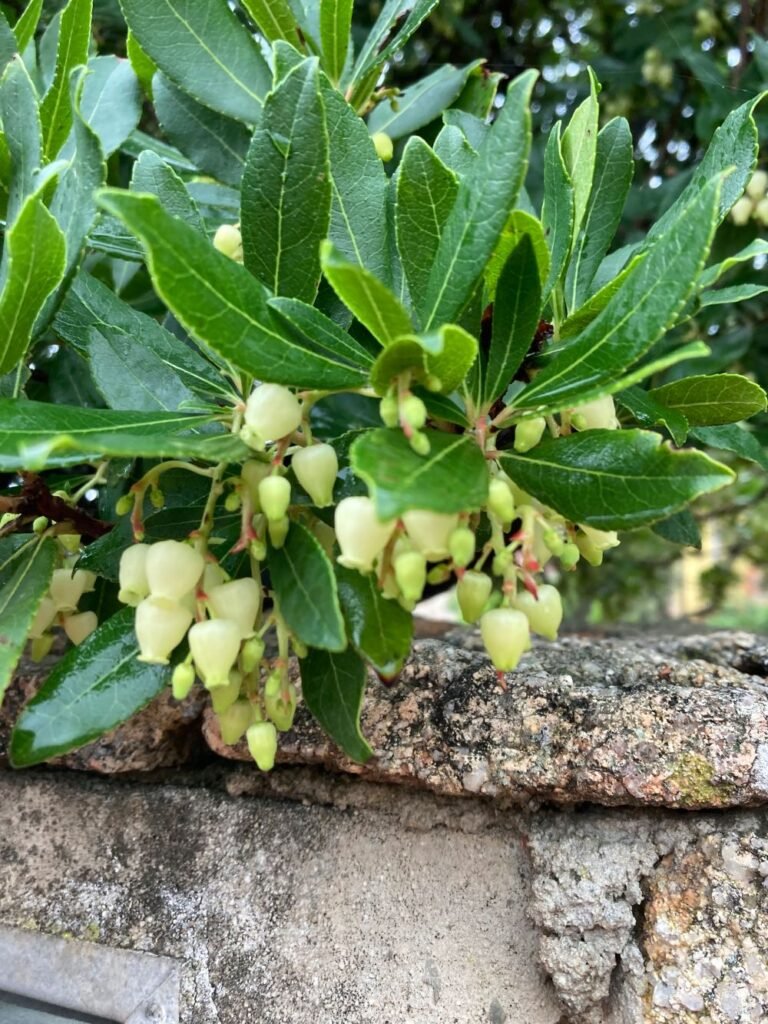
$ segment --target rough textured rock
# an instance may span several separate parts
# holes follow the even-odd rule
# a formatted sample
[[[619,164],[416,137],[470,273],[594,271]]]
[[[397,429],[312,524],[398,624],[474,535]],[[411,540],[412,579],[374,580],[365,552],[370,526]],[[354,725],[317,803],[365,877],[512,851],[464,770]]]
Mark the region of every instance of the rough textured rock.
[[[411,784],[449,795],[480,794],[519,804],[547,801],[563,804],[649,805],[694,809],[760,805],[768,800],[768,651],[763,641],[747,634],[714,634],[700,637],[566,638],[552,645],[537,644],[502,690],[474,634],[456,630],[443,641],[419,640],[396,688],[371,685],[364,704],[361,724],[377,755],[366,767],[354,764],[324,737],[305,712],[298,715],[294,730],[282,738],[279,758],[285,763],[319,764],[376,780]],[[207,712],[204,727],[205,738],[216,754],[248,761],[246,745],[228,749],[220,742],[214,716]]]

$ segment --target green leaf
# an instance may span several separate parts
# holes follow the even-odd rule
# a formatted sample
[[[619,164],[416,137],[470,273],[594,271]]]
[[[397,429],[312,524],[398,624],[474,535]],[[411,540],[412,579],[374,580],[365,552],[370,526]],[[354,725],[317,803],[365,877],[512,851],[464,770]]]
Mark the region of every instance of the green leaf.
[[[104,155],[109,156],[119,148],[137,127],[142,111],[141,94],[138,80],[129,62],[112,55],[92,57],[88,62],[80,102],[80,113],[84,120],[98,137]]]
[[[689,183],[675,201],[653,225],[646,236],[645,247],[659,235],[666,233],[671,224],[681,216],[683,209],[692,208],[696,197],[713,179],[722,177],[722,188],[720,192],[716,223],[720,223],[744,191],[754,168],[758,150],[758,134],[753,115],[754,110],[766,94],[760,93],[729,113],[725,120],[715,132],[703,159],[696,167]]]
[[[616,397],[619,404],[629,411],[639,425],[645,427],[665,426],[676,445],[680,446],[685,443],[689,429],[688,421],[682,413],[665,407],[655,400],[649,393],[638,386],[634,385],[618,393]]]
[[[24,710],[15,727],[10,742],[10,759],[15,768],[27,767],[68,752],[96,739],[129,718],[144,707],[169,684],[171,667],[144,663],[137,660],[139,651],[134,628],[134,609],[126,608],[105,622],[80,645],[68,651]]]
[[[45,538],[28,548],[23,548],[23,557],[15,560],[15,570],[0,592],[0,702],[10,681],[27,640],[28,633],[42,598],[47,591],[56,560],[56,544],[51,538]]]
[[[768,286],[752,283],[744,283],[728,287],[702,291],[698,301],[701,307],[705,307],[717,305],[731,304],[749,300],[768,292]]]
[[[121,148],[122,152],[136,159],[145,150],[150,150],[158,155],[176,169],[186,173],[194,174],[199,169],[176,148],[160,139],[149,135],[137,129],[129,137]],[[247,131],[243,130],[249,139]],[[201,111],[207,108],[200,107]]]
[[[738,252],[715,264],[706,268],[699,280],[699,288],[707,288],[713,285],[732,268],[742,263],[754,260],[756,257],[768,255],[768,240],[758,238],[754,240]]]
[[[184,221],[204,234],[205,228],[200,213],[183,180],[172,167],[156,154],[145,150],[134,164],[130,187],[133,192],[155,195],[169,214]]]
[[[17,571],[20,565],[24,564],[31,556],[37,548],[40,538],[34,534],[11,534],[0,539],[0,590],[4,589]]]
[[[364,267],[381,281],[389,281],[389,252],[387,234],[387,201],[388,179],[365,125],[337,90],[321,78],[329,139],[329,151],[332,204],[328,238],[345,258]]]
[[[240,184],[251,137],[247,128],[238,121],[208,109],[178,88],[160,72],[153,79],[153,94],[155,111],[164,132],[176,147],[188,156],[196,167],[220,181],[236,187]]]
[[[351,649],[339,654],[313,649],[301,660],[302,696],[311,713],[325,731],[349,757],[358,762],[364,763],[374,754],[360,731],[360,714],[367,681],[367,672],[365,664],[358,654]]]
[[[760,465],[763,469],[768,470],[768,453],[758,440],[756,436],[743,426],[735,424],[719,426],[694,428],[691,432],[691,436],[708,447],[721,450],[730,451],[741,457]]]
[[[453,105],[452,110],[457,111],[465,111],[472,115],[484,124],[491,112],[498,91],[498,87],[505,77],[502,72],[490,72],[483,67],[478,69],[470,76],[461,93]]]
[[[671,543],[683,546],[690,546],[700,550],[702,545],[701,536],[697,522],[691,512],[687,508],[666,519],[660,521],[652,525],[652,531]]]
[[[335,83],[339,81],[344,69],[348,51],[353,4],[353,0],[320,0],[320,37],[323,55],[323,66],[331,80]]]
[[[470,143],[464,133],[455,125],[447,124],[440,131],[434,143],[434,151],[439,158],[453,173],[462,178],[469,174],[475,166],[478,156],[477,152]]]
[[[560,121],[551,130],[547,143],[544,160],[544,199],[542,211],[542,224],[551,255],[549,274],[543,288],[542,297],[545,301],[557,286],[564,271],[570,250],[575,215],[574,192],[569,173],[562,152],[560,136]]]
[[[17,42],[18,53],[24,53],[28,45],[33,39],[39,23],[43,6],[43,0],[30,0],[14,25],[14,32]]]
[[[78,66],[86,63],[91,35],[92,0],[69,0],[61,15],[58,36],[55,76],[40,104],[40,113],[43,136],[43,149],[49,159],[54,158],[66,140],[73,124],[73,114],[70,99],[70,74]]]
[[[383,7],[358,56],[351,77],[352,83],[358,83],[400,50],[437,3],[439,0],[386,0]]]
[[[252,124],[258,120],[263,99],[272,84],[270,71],[256,41],[224,2],[192,0],[121,0],[122,9],[129,28],[143,49],[167,77],[201,104],[239,121]]]
[[[267,291],[245,268],[222,255],[192,227],[168,215],[154,197],[111,190],[102,192],[100,201],[105,208],[123,220],[142,241],[147,252],[148,264],[156,290],[183,325],[197,337],[236,366],[260,380],[300,387],[333,389],[360,385],[363,375],[360,371],[340,363],[323,351],[309,337],[297,341],[295,334],[284,332],[269,307]]]
[[[269,300],[269,308],[276,314],[279,321],[293,331],[299,339],[312,338],[318,350],[322,350],[351,365],[367,370],[374,362],[373,355],[320,310],[299,300],[285,297],[274,297]]]
[[[294,43],[298,42],[298,34],[296,26],[296,21],[288,0],[242,0],[242,5],[268,41],[272,42],[281,39]]]
[[[586,212],[592,188],[595,169],[599,110],[597,95],[600,88],[592,68],[588,69],[590,81],[590,95],[576,108],[562,137],[562,153],[569,179],[573,188],[574,212],[572,230],[572,240],[577,237]]]
[[[386,678],[392,678],[400,671],[409,653],[413,636],[413,617],[394,600],[388,600],[382,594],[374,574],[364,574],[336,565],[338,590],[342,608],[352,642],[358,653],[368,660],[379,674]]]
[[[158,358],[166,369],[158,371],[161,380],[167,378],[167,371],[197,394],[231,396],[232,388],[220,375],[217,369],[193,347],[185,343],[163,327],[152,317],[135,309],[120,299],[108,288],[94,277],[81,270],[70,288],[54,322],[54,327],[60,336],[85,355],[88,351],[92,336],[97,333],[108,339],[109,343],[125,353],[127,359],[132,346],[139,359],[144,353]]]
[[[46,300],[62,280],[65,269],[65,239],[53,216],[36,195],[31,195],[26,200],[17,219],[5,236],[8,256],[6,280],[0,298],[0,375],[9,372],[23,358],[33,337],[34,324]]]
[[[443,394],[449,394],[460,386],[477,357],[478,347],[476,339],[458,325],[443,325],[439,330],[420,336],[412,334],[401,336],[386,347],[376,360],[370,372],[372,385],[377,392],[383,395],[393,383],[395,377],[405,371],[411,371],[417,381],[424,381],[430,376],[438,378],[440,384],[433,389]]]
[[[10,159],[10,185],[6,216],[6,224],[13,225],[27,197],[34,193],[38,186],[37,176],[42,164],[42,131],[36,90],[20,57],[16,58],[9,63],[0,81],[0,112]]]
[[[323,273],[339,297],[358,319],[384,347],[399,337],[412,331],[410,317],[395,295],[378,279],[362,266],[347,261],[331,242],[327,241],[321,245],[321,262]]]
[[[455,175],[445,166],[423,139],[414,135],[407,143],[399,167],[396,184],[396,233],[398,250],[410,293],[414,295],[422,294],[428,282],[432,263],[435,257],[446,222],[455,201],[458,185]]]
[[[18,51],[18,46],[16,37],[13,30],[12,30],[5,14],[0,9],[0,72],[12,60]]]
[[[132,69],[138,80],[141,88],[148,99],[153,100],[152,80],[157,70],[157,66],[141,47],[135,36],[128,30],[126,37],[126,53]]]
[[[274,294],[295,297],[311,303],[315,297],[320,278],[319,245],[327,234],[330,212],[331,192],[328,174],[328,139],[319,87],[317,58],[311,58],[294,68],[266,98],[262,117],[255,131],[247,157],[242,185],[241,224],[246,268],[262,280]]]
[[[502,467],[521,488],[571,521],[606,530],[633,529],[668,517],[702,494],[717,490],[733,481],[734,473],[700,452],[672,450],[658,434],[637,430],[586,430],[580,433],[545,442],[525,455],[505,450],[498,458]]]
[[[624,268],[592,295],[561,324],[559,334],[559,341],[563,342],[576,337],[590,324],[605,307],[609,301],[619,290],[636,265],[644,259],[644,254],[640,253],[632,258]]]
[[[472,72],[485,62],[481,59],[463,67],[446,64],[405,89],[396,97],[378,104],[368,118],[369,133],[384,132],[394,140],[411,135],[437,118],[458,96]]]
[[[633,145],[630,126],[624,118],[614,118],[600,131],[597,137],[594,177],[581,231],[576,238],[566,280],[566,296],[569,310],[576,310],[587,300],[594,276],[618,228],[634,170]]]
[[[641,357],[665,332],[689,297],[708,252],[719,202],[719,180],[712,180],[664,234],[658,237],[601,312],[573,342],[558,347],[556,355],[516,399],[516,404],[523,408],[545,407],[553,411],[577,404],[584,392],[613,380]]]
[[[500,276],[493,310],[492,339],[483,375],[482,402],[487,403],[503,395],[530,348],[538,324],[541,305],[541,288],[531,235],[525,234],[511,254]]]
[[[396,429],[374,429],[365,433],[354,442],[351,449],[351,464],[354,473],[365,481],[375,502],[379,517],[383,520],[397,518],[411,508],[450,513],[479,508],[486,502],[488,487],[488,469],[482,452],[473,437],[426,430],[431,446],[430,454],[426,456],[415,454],[401,431]]]
[[[655,401],[669,409],[682,413],[692,427],[711,426],[738,422],[766,410],[766,393],[758,384],[741,375],[724,373],[689,377],[666,384],[651,391],[650,395]]]
[[[319,542],[306,527],[295,521],[291,523],[284,546],[278,549],[271,548],[268,557],[270,577],[280,613],[295,636],[306,645],[332,651],[343,651],[347,644],[333,567]]]
[[[21,469],[37,471],[47,467],[74,465],[85,462],[96,463],[106,456],[161,458],[197,458],[216,463],[225,459],[236,461],[247,457],[249,450],[238,438],[228,433],[191,433],[208,427],[213,418],[194,415],[132,412],[67,406],[24,400],[0,399],[0,472],[15,472]]]
[[[493,301],[499,277],[512,251],[517,247],[524,236],[529,236],[537,263],[540,286],[547,280],[549,274],[550,260],[549,250],[541,222],[534,216],[522,210],[515,210],[510,216],[505,226],[498,244],[485,271],[486,294],[489,301]]]
[[[477,282],[497,245],[502,231],[516,202],[526,169],[530,144],[530,121],[529,98],[537,75],[530,71],[515,79],[508,88],[505,101],[471,170],[460,184],[455,205],[448,218],[436,255],[425,294],[414,298],[425,329],[455,320],[470,298]]]

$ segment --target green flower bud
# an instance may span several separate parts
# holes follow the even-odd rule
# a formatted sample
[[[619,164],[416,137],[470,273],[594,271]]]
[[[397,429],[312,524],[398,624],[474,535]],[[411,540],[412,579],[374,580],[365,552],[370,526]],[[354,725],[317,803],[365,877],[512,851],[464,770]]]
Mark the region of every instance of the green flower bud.
[[[516,596],[512,605],[518,610],[523,612],[528,620],[530,629],[552,641],[557,640],[557,633],[563,617],[562,603],[559,591],[553,586],[549,584],[543,584],[537,587],[538,594],[537,598],[526,590],[520,591]]]
[[[249,556],[257,562],[262,562],[265,558],[267,553],[266,542],[260,538],[256,538],[249,543]]]
[[[219,729],[222,740],[226,745],[231,746],[239,742],[245,734],[247,729],[253,724],[253,707],[248,699],[238,699],[227,708],[218,714]]]
[[[330,444],[322,443],[303,448],[292,456],[291,466],[301,487],[308,493],[316,507],[325,507],[333,503],[333,490],[339,467],[336,451]]]
[[[432,392],[440,392],[443,387],[443,380],[434,374],[428,374],[424,381],[425,387]]]
[[[528,620],[522,612],[512,608],[500,607],[484,613],[480,622],[481,634],[484,645],[496,669],[502,672],[507,672],[516,668],[522,655],[530,643],[530,633]]]
[[[399,406],[397,398],[394,394],[390,393],[383,397],[380,403],[379,408],[380,415],[386,427],[395,428],[399,422]]]
[[[262,480],[270,476],[272,472],[272,468],[270,464],[256,459],[250,459],[245,462],[241,468],[241,478],[248,491],[255,512],[261,512],[261,508],[258,491],[259,486]]]
[[[242,647],[240,657],[240,662],[243,672],[247,675],[255,671],[259,665],[264,655],[265,647],[264,641],[260,637],[254,636],[247,640]]]
[[[283,547],[289,531],[290,525],[290,520],[285,515],[282,519],[276,520],[269,519],[268,524],[268,531],[271,544],[274,548],[279,549]]]
[[[288,732],[292,726],[297,704],[297,696],[295,687],[290,683],[284,681],[282,671],[276,670],[270,674],[265,684],[264,693],[264,704],[267,715],[279,732]]]
[[[270,722],[260,722],[250,725],[246,731],[246,738],[250,753],[260,770],[269,772],[274,766],[277,749],[277,732],[274,725]]]
[[[136,609],[135,629],[141,653],[138,660],[155,664],[168,664],[170,654],[184,638],[194,617],[189,609],[170,599],[153,595],[141,601]]]
[[[173,670],[171,682],[173,698],[178,701],[184,700],[189,694],[194,684],[196,676],[193,665],[189,662],[183,661],[176,665]]]
[[[420,600],[426,583],[426,560],[423,555],[415,551],[401,553],[394,560],[393,567],[397,583],[403,597],[407,601],[416,602]]]
[[[452,576],[452,569],[447,563],[441,563],[432,567],[427,574],[427,582],[431,585],[439,585],[447,581]]]
[[[335,509],[335,531],[341,554],[338,560],[340,564],[364,573],[372,570],[375,559],[379,556],[391,537],[396,525],[394,520],[383,522],[379,519],[372,501],[368,496],[351,496],[341,500]]]
[[[488,510],[502,523],[510,523],[515,517],[515,503],[510,488],[504,480],[494,477],[489,483]]]
[[[262,596],[261,586],[251,577],[244,577],[212,588],[207,592],[209,607],[215,617],[236,622],[240,630],[241,638],[245,639],[252,636],[256,620],[261,610]]]
[[[129,514],[132,510],[134,506],[134,501],[133,496],[129,494],[125,494],[118,499],[115,505],[115,515],[122,516]]]
[[[545,529],[542,536],[543,542],[551,553],[556,556],[560,556],[564,548],[565,542],[561,536],[556,530],[550,529]]]
[[[154,597],[161,597],[173,601],[178,601],[195,590],[204,570],[205,563],[202,555],[188,544],[174,540],[164,540],[151,545],[146,553],[145,570],[150,594]]]
[[[226,711],[239,697],[243,680],[242,674],[236,670],[232,670],[229,674],[229,680],[226,686],[214,688],[211,692],[211,704],[215,713],[219,715]]]
[[[394,153],[393,141],[389,135],[384,132],[376,132],[371,137],[378,157],[385,163],[392,160]]]
[[[293,636],[291,640],[291,645],[297,657],[301,659],[306,657],[308,654],[308,647],[301,641],[297,637]]]
[[[214,619],[195,623],[189,630],[188,640],[198,673],[208,689],[227,686],[229,682],[229,674],[239,653],[241,638],[240,626],[235,622],[225,619]]]
[[[214,235],[213,242],[214,248],[229,258],[237,262],[243,262],[243,247],[241,231],[238,226],[231,224],[222,224],[217,229]]]
[[[259,498],[262,509],[268,520],[280,520],[284,518],[290,505],[291,493],[290,483],[285,476],[272,475],[262,480],[259,486]]]
[[[33,521],[32,528],[34,533],[39,534],[44,532],[49,527],[49,521],[47,517],[43,516],[39,516]]]
[[[248,398],[244,415],[244,421],[249,430],[263,442],[280,439],[292,433],[299,427],[302,417],[301,405],[295,395],[280,384],[262,384],[255,389]]]
[[[491,578],[487,574],[477,571],[467,571],[461,577],[457,584],[456,593],[459,606],[463,619],[468,623],[474,623],[480,618],[490,597],[493,585]]]
[[[504,576],[509,568],[513,563],[513,556],[512,552],[505,548],[494,555],[492,566],[492,571],[495,576]]]
[[[82,643],[98,626],[98,618],[95,612],[91,611],[87,611],[72,615],[63,617],[63,625],[64,631],[68,638],[73,644],[78,645]]]
[[[164,495],[161,489],[156,486],[150,487],[149,496],[150,503],[154,509],[158,510],[163,508],[165,501]]]
[[[412,450],[417,454],[423,456],[427,456],[431,450],[431,444],[426,433],[415,431],[409,439],[409,443]]]
[[[458,525],[458,515],[434,512],[420,509],[406,511],[402,517],[409,539],[417,550],[429,561],[438,561],[450,556],[450,537]]]
[[[563,568],[568,569],[576,565],[580,557],[580,551],[576,544],[570,541],[564,543],[562,550],[559,554],[560,562]]]
[[[535,447],[540,441],[546,429],[546,421],[544,417],[537,417],[531,419],[523,420],[516,425],[515,429],[514,444],[514,448],[517,452],[524,453]]]
[[[454,565],[460,568],[464,568],[475,558],[476,544],[475,533],[467,526],[459,526],[451,532],[448,541],[448,548]]]
[[[427,418],[427,410],[423,401],[417,396],[412,394],[405,397],[400,404],[400,418],[403,423],[407,424],[415,430],[421,430],[425,425]]]
[[[241,508],[242,500],[239,494],[235,491],[231,491],[226,496],[224,503],[225,510],[228,512],[233,513],[237,512]]]

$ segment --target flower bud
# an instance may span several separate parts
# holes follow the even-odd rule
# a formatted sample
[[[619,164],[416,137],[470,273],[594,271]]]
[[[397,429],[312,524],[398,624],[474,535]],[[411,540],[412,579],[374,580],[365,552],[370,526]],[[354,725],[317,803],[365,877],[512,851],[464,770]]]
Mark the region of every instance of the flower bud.
[[[292,455],[291,466],[300,485],[309,495],[316,507],[325,507],[333,503],[333,490],[338,472],[338,459],[335,449],[329,444],[321,443],[304,448]]]
[[[183,639],[193,619],[193,615],[187,608],[168,598],[153,595],[141,601],[136,608],[135,630],[141,652],[138,660],[149,663],[168,664],[169,655]]]
[[[491,579],[487,574],[477,571],[467,571],[462,576],[457,585],[456,591],[458,603],[463,619],[468,623],[474,623],[479,619],[491,594],[493,584]]]
[[[290,434],[299,427],[302,417],[301,405],[295,395],[280,384],[262,384],[253,391],[247,400],[244,418],[245,424],[263,443],[272,440],[277,440]]]
[[[251,673],[258,667],[264,654],[265,648],[264,641],[259,637],[253,636],[243,644],[240,655],[240,662],[242,670],[246,675]]]
[[[215,617],[235,621],[238,625],[243,639],[252,636],[256,619],[261,609],[262,593],[260,585],[251,577],[244,577],[212,588],[207,594],[209,606]]]
[[[49,588],[49,592],[56,606],[57,612],[68,612],[75,611],[85,588],[88,578],[83,570],[77,570],[73,573],[71,569],[63,568],[54,570]]]
[[[407,511],[402,517],[409,538],[417,550],[429,561],[437,561],[450,556],[450,537],[458,525],[458,514],[447,514],[418,509]]]
[[[583,526],[581,528],[583,532],[575,536],[575,543],[581,554],[590,565],[597,566],[602,565],[604,551],[619,544],[618,537],[615,531],[606,532]]]
[[[393,428],[397,426],[399,422],[399,406],[396,394],[390,393],[383,397],[380,403],[379,410],[382,420],[387,427]]]
[[[269,675],[264,688],[264,705],[268,717],[274,724],[279,732],[288,732],[292,726],[297,704],[297,696],[295,686],[285,681],[280,670],[275,670]]]
[[[171,682],[173,698],[178,701],[184,700],[189,694],[194,684],[196,676],[194,666],[186,660],[176,665],[173,670]]]
[[[268,520],[278,521],[285,517],[290,504],[291,492],[290,482],[284,476],[271,475],[261,481],[259,485],[259,498],[262,509]]]
[[[399,413],[400,419],[403,424],[406,424],[415,430],[421,430],[425,425],[427,418],[427,410],[423,401],[417,395],[409,394],[400,402]]]
[[[79,554],[81,546],[81,535],[77,533],[71,533],[69,534],[62,534],[58,535],[57,540],[63,551],[70,555],[74,555]]]
[[[29,639],[35,640],[41,638],[52,624],[57,611],[55,602],[51,596],[47,594],[42,597],[34,618],[29,630],[28,635]]]
[[[562,550],[559,554],[560,563],[563,568],[568,569],[573,568],[578,562],[580,557],[580,553],[579,549],[575,543],[569,541],[563,544]]]
[[[49,521],[47,517],[43,516],[39,516],[32,522],[32,529],[34,533],[39,534],[44,532],[49,527]]]
[[[151,486],[149,493],[149,497],[150,503],[154,509],[159,510],[163,508],[165,502],[165,498],[164,494],[160,488],[156,486]]]
[[[383,522],[378,518],[373,501],[368,496],[351,496],[341,500],[336,508],[334,522],[337,540],[341,550],[338,560],[340,564],[364,573],[371,571],[375,560],[387,544],[397,524],[394,520]]]
[[[247,729],[253,722],[253,707],[248,699],[238,699],[227,708],[218,714],[218,721],[220,733],[223,742],[230,746],[239,742],[245,734]]]
[[[261,538],[257,537],[252,540],[249,545],[249,556],[256,562],[261,562],[265,559],[267,552],[266,542]]]
[[[98,618],[95,612],[91,611],[86,611],[73,615],[63,617],[63,624],[64,632],[73,644],[78,645],[82,643],[98,626]]]
[[[484,613],[480,622],[481,634],[484,645],[496,669],[505,672],[515,669],[522,655],[530,643],[530,632],[528,620],[522,612],[512,608],[500,607]]]
[[[754,202],[746,195],[739,198],[730,211],[730,215],[733,222],[736,226],[743,226],[747,224],[752,216],[754,208]]]
[[[415,430],[409,440],[409,444],[412,450],[418,455],[425,456],[429,454],[431,450],[431,444],[426,433]]]
[[[530,629],[552,641],[556,640],[558,630],[562,621],[563,613],[561,597],[557,588],[549,584],[543,584],[537,587],[538,597],[534,596],[526,590],[521,591],[516,595],[513,604],[516,609],[523,612],[528,620]]]
[[[574,413],[579,419],[579,429],[616,429],[618,425],[613,397],[608,395],[577,406],[572,411],[572,422],[576,425],[573,419]]]
[[[449,552],[455,566],[464,568],[474,559],[476,548],[476,540],[474,532],[468,527],[460,526],[452,531],[448,539]]]
[[[507,548],[505,548],[495,554],[492,563],[492,570],[494,575],[499,576],[505,576],[507,571],[513,564],[513,553]]]
[[[439,563],[432,567],[427,574],[427,582],[431,585],[439,585],[448,581],[452,574],[451,567],[446,563]]]
[[[219,715],[226,711],[239,697],[243,681],[243,677],[241,673],[236,670],[230,671],[227,685],[214,688],[211,692],[211,702],[214,712]]]
[[[166,598],[171,601],[177,601],[194,590],[204,571],[205,563],[202,555],[188,544],[170,539],[151,544],[146,554],[145,570],[150,594],[154,597]]]
[[[190,649],[199,675],[208,689],[227,686],[229,682],[229,674],[239,653],[241,638],[240,626],[235,622],[227,619],[214,619],[195,623],[190,629],[188,639]]]
[[[239,494],[235,491],[230,491],[226,496],[224,503],[225,510],[230,513],[235,513],[241,508],[242,500]]]
[[[426,561],[425,556],[416,551],[402,553],[395,558],[393,565],[396,581],[405,600],[415,602],[420,600],[426,583]]]
[[[517,452],[524,453],[535,447],[540,441],[546,428],[546,421],[544,417],[535,417],[535,418],[523,420],[516,425],[514,439],[514,448]]]
[[[134,506],[134,499],[132,495],[128,494],[123,494],[117,501],[115,505],[115,513],[119,516],[123,516],[129,514],[132,510]]]
[[[562,553],[565,543],[561,535],[556,530],[549,528],[543,529],[542,539],[543,543],[551,554],[558,556]]]
[[[763,199],[768,191],[768,173],[764,170],[755,170],[752,175],[746,187],[746,195],[757,202]]]
[[[278,520],[268,519],[268,531],[271,544],[274,548],[279,549],[283,547],[289,531],[290,521],[286,515]]]
[[[245,462],[241,468],[241,478],[247,489],[255,512],[260,512],[261,508],[258,491],[259,485],[263,479],[271,475],[272,469],[271,464],[255,459],[250,459]]]
[[[229,258],[237,262],[243,262],[243,250],[242,235],[239,227],[232,224],[221,224],[217,229],[214,235],[213,242],[214,248]]]
[[[277,749],[277,732],[275,726],[270,722],[258,722],[249,726],[246,732],[246,738],[250,753],[260,770],[269,772],[274,766]]]
[[[755,211],[755,219],[764,227],[768,227],[768,197],[765,197],[758,202]]]
[[[488,499],[488,509],[501,523],[510,523],[515,518],[515,502],[511,491],[506,482],[502,479],[495,477],[490,480]]]
[[[393,141],[387,133],[383,132],[376,132],[371,136],[378,158],[384,162],[388,162],[392,160],[394,153]]]

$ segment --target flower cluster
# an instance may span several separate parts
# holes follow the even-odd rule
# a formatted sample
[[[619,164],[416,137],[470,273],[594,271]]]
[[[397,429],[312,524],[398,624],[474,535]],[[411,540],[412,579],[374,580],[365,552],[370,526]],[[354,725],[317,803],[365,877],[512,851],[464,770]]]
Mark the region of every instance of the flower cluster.
[[[756,170],[752,175],[746,187],[745,193],[734,205],[730,214],[733,223],[739,226],[745,226],[752,218],[764,227],[768,227],[768,172],[761,170]]]

